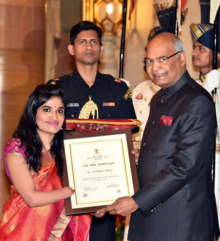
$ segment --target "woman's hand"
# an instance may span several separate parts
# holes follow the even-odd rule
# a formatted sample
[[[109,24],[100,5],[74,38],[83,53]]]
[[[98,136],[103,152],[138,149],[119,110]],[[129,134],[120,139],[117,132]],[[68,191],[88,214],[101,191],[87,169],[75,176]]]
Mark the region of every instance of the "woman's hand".
[[[64,191],[65,190],[67,197],[66,198],[70,197],[71,196],[75,193],[75,189],[74,191],[71,187],[63,187]]]

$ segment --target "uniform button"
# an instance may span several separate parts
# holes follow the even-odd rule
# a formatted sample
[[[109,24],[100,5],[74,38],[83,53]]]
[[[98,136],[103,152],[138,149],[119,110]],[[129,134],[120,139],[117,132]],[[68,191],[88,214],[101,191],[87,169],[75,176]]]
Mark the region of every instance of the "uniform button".
[[[154,210],[151,210],[151,212],[154,212]]]
[[[139,113],[142,114],[142,110],[140,110]]]
[[[143,147],[144,147],[148,144],[145,143],[143,143]]]
[[[147,97],[146,98],[145,96],[144,101],[147,101]]]
[[[155,125],[156,121],[154,120],[152,123],[152,125]]]
[[[161,101],[161,104],[165,103],[164,102],[163,98]]]
[[[71,115],[71,117],[74,117],[74,115]]]

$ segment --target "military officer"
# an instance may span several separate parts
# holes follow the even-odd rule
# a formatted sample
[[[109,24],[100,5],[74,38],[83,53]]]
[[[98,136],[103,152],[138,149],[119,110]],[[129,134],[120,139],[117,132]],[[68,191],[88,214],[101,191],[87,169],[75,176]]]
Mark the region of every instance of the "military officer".
[[[98,107],[95,118],[104,119],[136,119],[136,117],[132,103],[132,95],[130,90],[124,82],[118,79],[113,78],[111,75],[101,74],[98,70],[98,62],[103,50],[101,39],[101,29],[91,22],[87,21],[84,21],[77,24],[71,29],[70,36],[71,45],[69,44],[68,49],[69,53],[75,57],[76,69],[73,73],[56,79],[51,80],[47,83],[55,84],[59,84],[63,86],[69,102],[66,114],[66,118],[82,118],[81,111],[88,101],[93,101]],[[103,218],[99,218],[93,217],[90,234],[90,241],[115,241],[115,220],[116,216],[105,215]],[[87,118],[93,118],[94,116],[88,114]]]

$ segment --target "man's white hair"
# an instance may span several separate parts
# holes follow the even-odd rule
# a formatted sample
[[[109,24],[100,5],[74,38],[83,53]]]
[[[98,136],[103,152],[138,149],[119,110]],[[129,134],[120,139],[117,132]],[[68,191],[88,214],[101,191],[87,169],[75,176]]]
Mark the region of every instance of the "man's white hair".
[[[182,41],[178,38],[179,39],[175,39],[173,42],[175,47],[175,51],[178,52],[178,51],[185,52],[185,49]]]

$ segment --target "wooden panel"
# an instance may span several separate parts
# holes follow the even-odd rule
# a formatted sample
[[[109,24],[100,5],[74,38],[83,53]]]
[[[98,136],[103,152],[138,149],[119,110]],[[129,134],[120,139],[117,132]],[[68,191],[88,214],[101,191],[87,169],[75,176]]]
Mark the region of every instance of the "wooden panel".
[[[1,216],[3,204],[10,198],[10,183],[5,173],[2,154],[5,143],[11,138],[14,131],[17,126],[25,105],[30,94],[35,89],[38,84],[44,83],[44,61],[45,51],[44,14],[44,0],[0,0],[0,75],[0,191],[0,216]]]
[[[14,50],[0,49],[0,72],[1,70],[3,75],[5,70],[6,71],[33,72],[40,72],[44,71],[44,63],[41,61],[44,59],[44,55],[42,51],[42,53],[30,50],[31,51],[18,50]],[[12,83],[6,83],[6,86],[10,85]],[[1,83],[5,86],[5,82]],[[0,91],[2,88],[4,87],[0,87]]]
[[[11,5],[19,5],[32,6],[37,7],[37,6],[41,7],[44,6],[45,0],[0,0],[0,4]]]
[[[31,6],[25,5],[8,5],[0,4],[0,33],[1,31],[0,40],[0,48],[15,49],[37,49],[41,52],[44,48],[44,29],[45,25],[44,18],[44,6],[38,7]],[[22,1],[17,0],[21,3]]]

